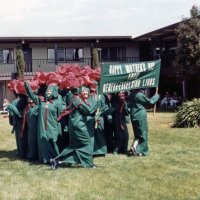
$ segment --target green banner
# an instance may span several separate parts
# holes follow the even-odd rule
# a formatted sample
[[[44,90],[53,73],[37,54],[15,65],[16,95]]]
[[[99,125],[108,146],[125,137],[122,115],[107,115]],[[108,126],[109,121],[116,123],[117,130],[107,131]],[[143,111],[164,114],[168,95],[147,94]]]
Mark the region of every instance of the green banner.
[[[99,93],[113,93],[121,91],[125,91],[134,89],[143,88],[158,87],[159,81],[160,70],[161,60],[154,60],[156,61],[138,62],[133,63],[113,64],[103,64],[102,62],[101,69],[101,75]]]

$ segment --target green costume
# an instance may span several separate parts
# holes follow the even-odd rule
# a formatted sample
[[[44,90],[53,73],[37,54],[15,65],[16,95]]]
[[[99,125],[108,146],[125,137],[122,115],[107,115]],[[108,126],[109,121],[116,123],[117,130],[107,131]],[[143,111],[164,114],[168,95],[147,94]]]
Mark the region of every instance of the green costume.
[[[95,105],[91,104],[89,104],[82,99],[76,94],[71,101],[71,103],[68,107],[68,110],[66,111],[69,115],[69,120],[68,127],[70,138],[70,142],[69,146],[64,149],[54,160],[56,160],[60,162],[58,163],[76,164],[80,164],[84,167],[85,167],[89,168],[94,166],[93,163],[93,146],[88,129],[87,124],[87,116],[93,114]]]
[[[97,111],[97,115],[95,117],[96,124],[97,124],[95,128],[94,141],[94,150],[93,154],[96,155],[106,155],[107,153],[107,148],[105,136],[104,129],[104,116],[109,114],[111,113],[107,112],[109,109],[108,105],[105,104],[105,99],[104,95],[99,95],[99,97],[97,103],[98,109]]]
[[[114,145],[114,132],[113,115],[111,114],[109,115],[104,115],[104,131],[106,140],[107,148],[108,153],[113,153]],[[105,100],[106,106],[107,104],[109,108],[112,108],[112,97],[109,93],[108,95],[105,95]]]
[[[92,115],[88,115],[87,118],[87,125],[90,136],[93,146],[94,146],[94,141],[95,125],[95,115],[97,107],[97,94],[95,93],[91,93],[89,99],[88,98],[89,105],[94,105],[94,109],[92,113],[90,114]]]
[[[129,135],[128,132],[127,123],[127,119],[129,116],[129,112],[125,98],[124,99],[120,98],[119,94],[118,93],[118,98],[113,102],[113,106],[115,109],[115,110],[113,114],[114,132],[114,140],[115,138],[114,147],[114,152],[112,153],[118,154],[123,153],[121,154],[126,154],[127,152]]]
[[[131,93],[129,97],[130,97],[130,110],[131,108],[130,114],[131,122],[133,127],[134,133],[134,141],[138,140],[138,144],[135,150],[138,155],[147,155],[148,151],[148,130],[147,115],[145,107],[149,105],[153,105],[154,104],[158,101],[160,96],[157,94],[156,94],[151,98],[147,98],[144,93],[140,90],[137,90],[132,92]]]
[[[29,103],[28,105],[27,116],[27,122],[28,134],[27,132],[28,140],[28,147],[27,158],[30,160],[37,160],[38,158],[38,149],[37,138],[37,134],[38,116],[38,106],[33,103]]]
[[[61,152],[65,147],[69,145],[69,137],[68,126],[69,116],[67,115],[63,117],[62,117],[60,121],[62,132],[62,133],[58,138],[58,142],[59,152]],[[68,96],[70,96],[71,92],[72,91],[64,89],[59,91],[61,98],[61,99],[63,110],[70,104],[69,99],[68,101]]]
[[[57,119],[58,115],[62,112],[62,104],[61,102],[57,100],[58,96],[58,90],[57,86],[53,86],[49,85],[47,88],[47,91],[51,90],[52,94],[49,96],[46,95],[45,99],[40,98],[32,92],[31,88],[27,82],[25,82],[24,86],[25,86],[27,94],[38,106],[38,147],[39,161],[43,162],[44,163],[49,163],[51,158],[56,156],[59,154],[59,150],[57,144],[57,139],[59,134],[61,134],[61,127],[60,123],[58,123]]]
[[[26,129],[22,129],[23,118],[22,118],[25,108],[27,104],[27,100],[26,96],[22,95],[19,95],[19,97],[13,101],[8,105],[7,109],[9,113],[9,117],[13,119],[9,121],[12,121],[13,129],[12,133],[15,132],[16,142],[18,157],[21,159],[26,159],[27,157],[27,133]]]

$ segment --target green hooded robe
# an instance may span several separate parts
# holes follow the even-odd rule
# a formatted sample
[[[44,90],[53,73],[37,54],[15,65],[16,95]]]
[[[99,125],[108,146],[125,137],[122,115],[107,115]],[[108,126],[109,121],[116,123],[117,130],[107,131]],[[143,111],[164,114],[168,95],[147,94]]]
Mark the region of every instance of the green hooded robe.
[[[120,99],[118,95],[117,96],[117,97],[113,103],[113,108],[114,106],[115,110],[113,114],[114,132],[114,140],[115,138],[114,147],[114,154],[121,154],[119,153],[126,154],[127,152],[129,136],[127,124],[127,116],[129,119],[129,111],[127,107],[126,99],[122,100]]]
[[[30,160],[37,160],[38,158],[38,150],[37,137],[38,119],[38,105],[34,105],[34,103],[29,103],[28,107],[27,116],[27,125],[28,131],[27,135],[28,139],[28,143],[27,158]]]
[[[107,148],[105,136],[104,129],[104,116],[110,114],[110,109],[108,105],[106,105],[105,100],[105,96],[103,95],[99,95],[97,102],[98,109],[95,118],[96,124],[94,138],[94,150],[93,154],[97,156],[98,155],[106,155],[107,153]]]
[[[49,85],[46,90],[52,90],[52,95],[47,98],[47,94],[45,98],[45,99],[40,98],[32,92],[31,88],[27,82],[25,82],[24,85],[26,89],[26,91],[28,95],[38,106],[38,147],[39,161],[45,163],[49,163],[51,158],[56,156],[59,154],[59,150],[57,144],[57,139],[59,134],[61,134],[61,127],[60,123],[58,123],[57,119],[58,115],[62,112],[62,104],[61,102],[57,100],[58,96],[58,90],[57,86],[53,86]]]
[[[151,105],[155,104],[159,99],[159,94],[155,94],[152,98],[147,98],[144,93],[140,90],[136,90],[136,91],[131,92],[129,98],[130,96],[130,116],[132,125],[134,132],[134,140],[138,140],[139,142],[137,146],[136,151],[137,153],[145,156],[148,152],[148,130],[147,115],[145,107]]]
[[[27,100],[26,96],[22,95],[19,95],[19,97],[11,102],[8,106],[7,108],[9,115],[10,118],[12,118],[12,124],[13,128],[12,132],[14,132],[15,133],[17,150],[18,157],[21,159],[26,159],[27,157],[27,130],[25,129],[22,130],[23,116],[24,111],[27,104]]]
[[[70,143],[55,159],[60,161],[61,163],[72,164],[80,164],[84,167],[89,168],[94,166],[93,163],[93,144],[91,140],[89,130],[88,132],[87,120],[87,116],[93,114],[95,105],[86,103],[85,101],[81,99],[78,95],[74,95],[72,102],[69,109],[70,111],[69,118],[68,127],[70,138]]]

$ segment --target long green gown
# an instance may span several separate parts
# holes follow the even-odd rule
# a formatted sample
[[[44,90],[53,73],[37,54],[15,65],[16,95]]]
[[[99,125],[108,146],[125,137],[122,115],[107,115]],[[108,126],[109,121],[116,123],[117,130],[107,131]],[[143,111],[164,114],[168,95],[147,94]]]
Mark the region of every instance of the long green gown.
[[[87,120],[87,116],[93,114],[94,110],[95,105],[94,105],[90,103],[89,105],[77,95],[74,95],[74,97],[70,106],[70,110],[68,127],[70,138],[70,143],[55,159],[60,161],[61,163],[72,164],[80,164],[84,167],[89,168],[94,166],[93,163],[93,144],[91,140],[89,130],[88,132]]]
[[[97,94],[95,93],[90,93],[90,96],[88,100],[89,104],[90,104],[94,105],[94,109],[92,113],[90,114],[92,115],[88,115],[87,118],[87,125],[90,136],[93,146],[94,146],[94,141],[95,125],[95,115],[97,107]]]
[[[58,142],[59,152],[61,152],[65,147],[69,145],[69,137],[68,126],[69,116],[67,115],[63,117],[62,117],[60,121],[62,132],[62,133],[58,138]],[[68,95],[69,96],[71,92],[70,90],[62,89],[64,90],[60,90],[59,92],[61,96],[62,100],[60,101],[62,101],[63,111],[70,103],[68,99]]]
[[[95,127],[94,140],[94,150],[93,154],[96,156],[101,155],[103,156],[107,154],[107,147],[104,130],[104,116],[107,115],[111,114],[110,111],[111,110],[107,104],[105,102],[105,96],[103,95],[99,95],[97,102],[98,109],[96,119],[97,126]]]
[[[17,150],[18,157],[21,159],[26,159],[27,157],[27,133],[26,129],[22,130],[23,116],[24,111],[27,104],[27,100],[26,96],[22,95],[21,95],[16,99],[14,100],[9,104],[7,108],[9,115],[10,118],[12,118],[12,121],[13,131],[15,134]]]
[[[126,100],[122,100],[118,97],[113,104],[113,108],[114,106],[115,110],[113,114],[114,130],[114,136],[115,140],[114,145],[114,153],[116,153],[121,154],[119,153],[125,154],[127,153],[128,143],[129,137],[127,123],[127,117],[129,117],[129,112],[127,108],[127,105]]]
[[[28,83],[26,81],[24,85],[25,86],[27,94],[38,106],[38,147],[39,161],[45,163],[49,163],[51,158],[57,156],[59,153],[57,142],[58,135],[61,134],[61,126],[59,122],[57,120],[58,115],[62,112],[62,104],[61,102],[57,100],[58,96],[58,90],[56,86],[51,86],[51,85],[47,87],[47,91],[52,89],[52,94],[48,99],[46,94],[46,97],[44,100],[39,98],[38,96],[33,93]]]
[[[135,91],[130,93],[130,110],[131,108],[130,114],[131,122],[133,127],[134,133],[134,140],[138,140],[139,142],[138,146],[137,144],[136,152],[139,154],[144,155],[144,156],[148,154],[148,149],[149,151],[148,144],[148,128],[147,115],[145,107],[151,105],[155,104],[159,99],[160,98],[159,94],[155,94],[152,98],[147,98],[143,92],[139,90]]]
[[[28,130],[27,135],[28,139],[28,143],[27,158],[30,160],[37,160],[38,158],[38,147],[37,140],[38,116],[38,105],[34,105],[34,103],[31,103],[27,106],[29,106],[29,108],[27,112],[27,126]]]

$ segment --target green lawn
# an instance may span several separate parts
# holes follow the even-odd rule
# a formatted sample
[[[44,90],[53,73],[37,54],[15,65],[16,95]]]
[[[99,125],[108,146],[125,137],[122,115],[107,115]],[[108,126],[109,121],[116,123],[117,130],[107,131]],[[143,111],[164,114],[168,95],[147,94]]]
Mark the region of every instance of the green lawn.
[[[200,200],[200,129],[195,128],[187,129],[179,129],[171,128],[173,113],[157,113],[154,117],[151,111],[148,114],[149,128],[149,144],[150,152],[147,157],[127,157],[123,155],[109,155],[104,158],[95,158],[94,161],[98,167],[97,169],[71,168],[63,167],[56,170],[51,170],[49,166],[19,160],[16,158],[15,139],[13,134],[11,134],[11,126],[8,125],[8,118],[0,118],[0,196],[0,200],[32,200],[30,199],[39,200],[59,200],[66,199],[87,200],[91,199],[98,200],[124,200],[128,199],[143,200]],[[133,138],[131,126],[129,124],[130,140],[130,144]]]

